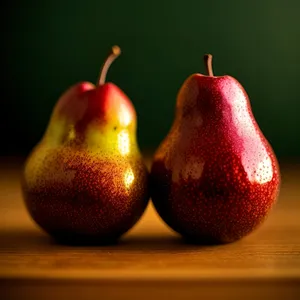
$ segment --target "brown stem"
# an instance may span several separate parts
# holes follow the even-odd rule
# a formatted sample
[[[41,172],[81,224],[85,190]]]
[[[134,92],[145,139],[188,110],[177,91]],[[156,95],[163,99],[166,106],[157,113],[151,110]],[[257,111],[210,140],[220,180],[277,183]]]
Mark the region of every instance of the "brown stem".
[[[113,46],[111,50],[111,52],[107,58],[102,66],[99,77],[98,82],[98,84],[99,86],[104,84],[106,80],[106,76],[109,68],[112,62],[121,54],[121,48],[120,50],[119,46]]]
[[[212,59],[214,57],[210,54],[205,54],[204,56],[204,60],[207,71],[208,76],[214,76],[213,72],[212,63]]]

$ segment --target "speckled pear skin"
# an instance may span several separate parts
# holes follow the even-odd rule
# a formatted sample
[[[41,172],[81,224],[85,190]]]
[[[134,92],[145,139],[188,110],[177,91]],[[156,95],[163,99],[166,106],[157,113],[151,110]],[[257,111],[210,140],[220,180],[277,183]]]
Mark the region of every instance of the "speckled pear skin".
[[[156,152],[153,161],[151,172],[151,196],[154,204],[161,218],[173,229],[191,241],[199,243],[229,243],[240,239],[250,233],[264,221],[277,199],[280,187],[280,171],[274,152],[259,128],[254,118],[246,92],[237,80],[230,76],[217,77],[194,74],[185,81],[178,94],[175,120],[169,133]]]
[[[136,139],[136,115],[133,105],[127,97],[118,87],[111,83],[96,87],[90,83],[84,82],[75,85],[62,95],[54,109],[49,125],[41,141],[33,150],[26,161],[22,181],[22,189],[26,205],[33,219],[42,228],[51,235],[63,242],[79,242],[83,241],[101,243],[115,240],[132,227],[138,220],[146,208],[149,197],[148,183],[149,177],[138,147]]]

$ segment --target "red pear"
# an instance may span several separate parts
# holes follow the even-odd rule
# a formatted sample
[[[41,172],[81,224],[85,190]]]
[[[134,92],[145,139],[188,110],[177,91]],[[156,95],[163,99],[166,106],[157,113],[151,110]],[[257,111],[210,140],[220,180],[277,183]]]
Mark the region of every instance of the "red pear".
[[[235,241],[249,234],[263,222],[273,206],[278,196],[280,187],[280,173],[277,161],[273,150],[261,131],[253,115],[248,97],[245,90],[237,80],[230,76],[213,76],[211,63],[212,55],[206,55],[205,59],[209,75],[194,74],[187,78],[180,90],[177,99],[175,119],[170,131],[156,152],[151,171],[151,190],[153,203],[161,217],[170,227],[187,238],[199,243],[225,243]]]
[[[136,138],[136,114],[133,105],[126,95],[114,84],[105,82],[106,73],[111,63],[120,53],[119,47],[115,46],[103,66],[99,81],[97,86],[87,82],[78,83],[65,92],[58,101],[55,107],[48,127],[41,141],[34,149],[26,161],[22,183],[23,193],[26,205],[33,219],[47,232],[62,241],[73,242],[89,241],[102,242],[115,239],[131,228],[142,214],[148,202],[148,173],[140,153]]]

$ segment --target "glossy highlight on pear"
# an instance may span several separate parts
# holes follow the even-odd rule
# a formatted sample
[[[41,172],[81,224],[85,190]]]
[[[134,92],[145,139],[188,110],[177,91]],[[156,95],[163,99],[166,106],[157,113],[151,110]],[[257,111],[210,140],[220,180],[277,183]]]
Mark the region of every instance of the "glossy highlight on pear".
[[[279,194],[280,184],[280,172],[276,157],[270,145],[261,131],[253,115],[247,93],[238,81],[230,76],[214,76],[212,69],[212,55],[205,55],[205,60],[208,76],[200,74],[193,74],[183,83],[177,98],[175,120],[168,134],[155,153],[151,170],[151,196],[154,204],[162,219],[172,228],[185,237],[197,243],[226,243],[236,241],[249,234],[263,222],[271,210]]]
[[[136,223],[146,208],[149,199],[148,182],[148,172],[141,156],[136,138],[136,112],[129,98],[114,83],[105,83],[107,70],[112,62],[120,53],[120,47],[114,46],[111,53],[103,65],[97,86],[87,82],[78,83],[67,90],[59,99],[54,109],[47,129],[40,143],[33,149],[26,162],[22,179],[22,189],[26,205],[33,219],[42,228],[51,235],[63,242],[85,241],[99,243],[104,243],[118,238]]]

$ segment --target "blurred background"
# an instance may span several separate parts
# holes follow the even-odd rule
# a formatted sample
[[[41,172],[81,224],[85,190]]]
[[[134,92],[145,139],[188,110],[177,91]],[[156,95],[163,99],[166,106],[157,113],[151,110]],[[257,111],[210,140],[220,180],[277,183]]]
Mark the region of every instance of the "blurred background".
[[[193,72],[206,72],[201,57],[208,52],[214,55],[214,75],[230,74],[239,80],[249,94],[254,114],[259,125],[280,159],[300,157],[300,101],[299,97],[300,49],[300,0],[254,0],[250,1],[218,0],[205,1],[197,0],[108,1],[93,0],[87,1],[72,0],[32,1],[10,1],[1,3],[2,52],[1,59],[2,67],[1,82],[2,88],[0,116],[1,134],[0,155],[26,155],[40,139],[46,127],[52,110],[58,98],[70,85],[83,80],[95,82],[98,76],[99,69],[112,45],[117,44],[122,48],[122,55],[109,70],[108,79],[121,87],[132,100],[138,113],[138,135],[140,147],[144,150],[154,150],[167,133],[173,120],[176,95],[183,81]]]

